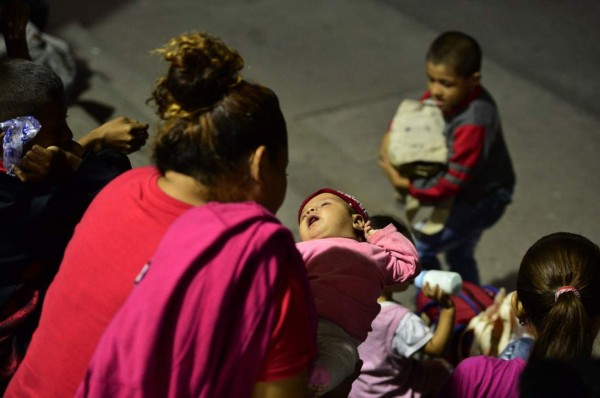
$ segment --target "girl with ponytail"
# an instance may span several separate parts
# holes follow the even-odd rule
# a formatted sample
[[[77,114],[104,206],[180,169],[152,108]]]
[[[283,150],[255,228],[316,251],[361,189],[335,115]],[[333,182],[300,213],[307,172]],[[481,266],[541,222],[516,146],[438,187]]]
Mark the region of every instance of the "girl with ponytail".
[[[578,359],[591,357],[594,340],[600,329],[600,248],[585,237],[573,233],[559,232],[542,237],[530,247],[522,259],[518,273],[516,294],[512,295],[512,308],[521,324],[526,325],[535,339],[528,361],[533,364],[546,360],[556,360],[566,363]],[[506,360],[493,357],[478,356],[462,360],[440,391],[440,397],[518,397],[519,379],[527,363],[521,358]]]

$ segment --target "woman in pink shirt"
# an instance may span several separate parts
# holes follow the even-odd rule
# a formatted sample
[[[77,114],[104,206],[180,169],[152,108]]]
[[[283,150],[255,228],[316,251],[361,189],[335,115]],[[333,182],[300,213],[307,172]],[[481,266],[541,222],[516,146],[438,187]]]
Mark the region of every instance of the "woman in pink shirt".
[[[157,81],[152,98],[162,122],[157,133],[153,156],[157,167],[138,168],[121,176],[98,195],[79,224],[43,305],[41,320],[25,358],[8,388],[5,397],[72,397],[85,376],[81,396],[241,397],[301,397],[307,394],[307,370],[315,348],[314,313],[304,269],[290,234],[272,217],[284,200],[287,183],[288,145],[286,124],[274,91],[241,78],[243,58],[220,40],[206,33],[192,33],[175,37],[160,52],[169,65],[168,72]],[[125,306],[126,324],[112,327],[122,333],[110,334],[86,375],[86,370],[99,339],[132,290],[147,306]],[[146,278],[134,289],[135,277],[154,254],[168,226],[189,210],[157,256]],[[224,289],[228,280],[235,291]],[[246,249],[249,236],[255,245]],[[260,226],[260,233],[250,233]]]

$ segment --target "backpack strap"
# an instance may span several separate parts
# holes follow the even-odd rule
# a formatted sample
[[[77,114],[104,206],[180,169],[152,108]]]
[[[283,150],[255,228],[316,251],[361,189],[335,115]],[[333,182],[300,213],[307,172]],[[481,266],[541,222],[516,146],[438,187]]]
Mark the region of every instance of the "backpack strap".
[[[500,289],[498,287],[491,285],[483,285],[482,287],[486,290],[490,292],[492,295],[492,297],[499,293]]]
[[[473,310],[477,314],[486,309],[487,307],[486,305],[480,302],[466,284],[463,284],[463,287],[459,295]]]

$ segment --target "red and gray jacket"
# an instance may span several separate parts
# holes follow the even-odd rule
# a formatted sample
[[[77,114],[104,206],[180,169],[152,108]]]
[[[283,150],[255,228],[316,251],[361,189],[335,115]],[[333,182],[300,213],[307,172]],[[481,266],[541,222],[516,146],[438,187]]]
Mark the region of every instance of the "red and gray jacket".
[[[453,197],[460,197],[472,203],[503,188],[512,193],[515,182],[515,175],[511,159],[504,139],[499,115],[495,102],[489,93],[481,86],[477,86],[452,113],[444,115],[446,124],[444,133],[446,137],[448,149],[448,162],[445,169],[434,177],[412,179],[408,192],[423,203],[432,203]],[[430,92],[425,92],[422,100],[430,97]]]

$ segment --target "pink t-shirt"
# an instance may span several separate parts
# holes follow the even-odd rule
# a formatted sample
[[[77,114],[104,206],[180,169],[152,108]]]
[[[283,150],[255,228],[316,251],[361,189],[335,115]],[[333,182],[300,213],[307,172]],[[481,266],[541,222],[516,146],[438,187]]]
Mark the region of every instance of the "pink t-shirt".
[[[381,311],[372,323],[373,328],[365,342],[358,347],[360,357],[363,362],[360,375],[353,383],[349,398],[402,397],[411,397],[415,398],[433,396],[448,373],[437,370],[443,365],[433,368],[428,363],[404,356],[397,351],[394,342],[401,338],[405,344],[402,348],[412,353],[424,346],[432,337],[431,332],[421,334],[428,329],[416,315],[412,313],[405,307],[394,302],[384,302]]]
[[[213,202],[190,210],[177,220],[165,235],[146,272],[110,324],[99,343],[77,397],[238,397],[250,397],[257,380],[270,381],[289,377],[306,370],[315,353],[315,314],[303,262],[295,248],[292,234],[277,221],[273,215],[256,203],[236,203],[222,204]]]
[[[60,269],[49,289],[43,305],[39,326],[35,332],[25,357],[8,387],[4,397],[20,397],[60,398],[73,396],[83,376],[100,336],[133,287],[135,277],[154,252],[167,227],[191,206],[166,195],[157,187],[158,171],[152,167],[143,167],[128,171],[108,184],[96,197],[84,215],[67,247]]]
[[[360,242],[347,238],[329,238],[304,241],[296,244],[305,262],[318,315],[335,323],[357,340],[364,341],[371,328],[371,323],[381,309],[377,300],[384,286],[407,281],[415,277],[420,271],[417,252],[413,244],[390,224],[369,237],[368,242]]]
[[[494,357],[480,356],[466,358],[461,361],[451,375],[441,387],[438,397],[445,398],[518,398],[519,394],[519,378],[527,363],[520,358],[509,360],[505,360]]]

